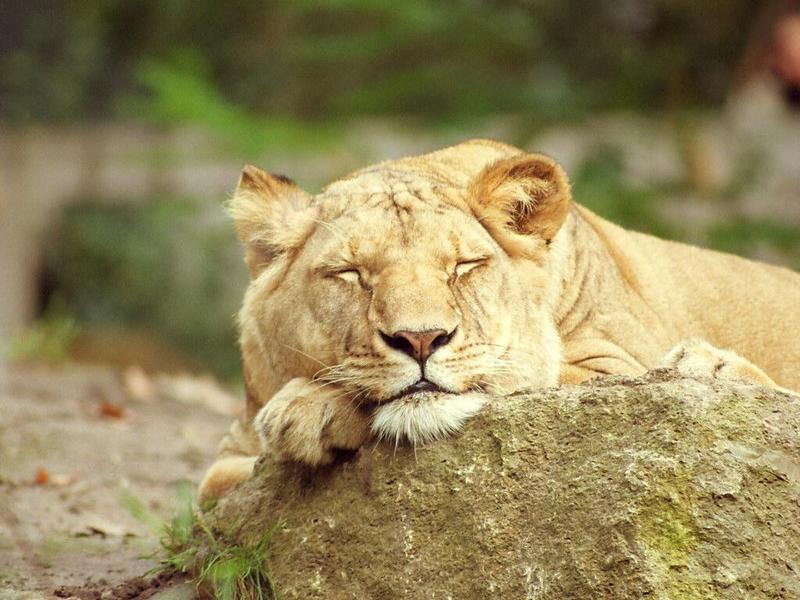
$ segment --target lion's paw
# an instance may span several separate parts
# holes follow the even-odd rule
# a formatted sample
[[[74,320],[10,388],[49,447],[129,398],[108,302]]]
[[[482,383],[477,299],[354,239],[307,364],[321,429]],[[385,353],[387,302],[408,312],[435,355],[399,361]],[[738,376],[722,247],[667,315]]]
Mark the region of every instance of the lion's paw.
[[[321,386],[303,378],[295,378],[289,382],[265,404],[254,419],[254,426],[261,441],[262,451],[270,453],[285,461],[299,462],[314,466],[327,464],[333,461],[337,449],[358,449],[369,436],[369,420],[352,402],[341,389]]]
[[[680,374],[687,377],[704,377],[753,383],[771,387],[778,387],[776,383],[761,369],[746,359],[731,351],[717,348],[700,339],[691,339],[680,343],[671,350],[664,358],[660,366],[676,370]]]
[[[198,489],[198,500],[201,506],[215,499],[220,498],[233,488],[251,476],[257,457],[253,456],[230,456],[220,458],[208,469],[201,482]]]

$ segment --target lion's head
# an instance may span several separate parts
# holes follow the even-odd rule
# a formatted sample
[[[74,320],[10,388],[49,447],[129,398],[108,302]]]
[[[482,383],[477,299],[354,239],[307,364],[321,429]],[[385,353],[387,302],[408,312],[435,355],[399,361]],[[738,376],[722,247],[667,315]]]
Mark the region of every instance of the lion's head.
[[[455,427],[479,405],[475,394],[486,392],[505,394],[522,389],[556,384],[560,359],[560,342],[553,319],[549,263],[558,253],[557,234],[568,212],[569,186],[562,170],[552,159],[490,141],[473,141],[427,155],[380,163],[335,182],[313,197],[285,178],[246,167],[230,207],[240,239],[245,243],[251,280],[240,315],[244,367],[249,390],[261,405],[291,378],[305,377],[340,387],[355,403],[377,404],[374,429],[381,435],[423,441]]]

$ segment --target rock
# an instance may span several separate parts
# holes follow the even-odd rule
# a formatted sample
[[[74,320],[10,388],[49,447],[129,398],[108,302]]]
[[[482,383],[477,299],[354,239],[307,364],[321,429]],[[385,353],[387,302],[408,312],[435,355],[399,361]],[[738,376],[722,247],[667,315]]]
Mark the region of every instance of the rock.
[[[150,596],[150,600],[196,600],[198,595],[196,586],[193,583],[187,582],[171,585],[161,590]]]
[[[640,599],[800,598],[800,399],[761,387],[711,380],[678,379],[670,372],[654,371],[639,379],[607,378],[583,385],[497,399],[469,422],[461,435],[415,450],[381,445],[362,449],[352,460],[314,473],[261,458],[256,475],[206,514],[207,522],[224,536],[247,545],[272,531],[270,569],[283,598],[363,599],[367,598]]]

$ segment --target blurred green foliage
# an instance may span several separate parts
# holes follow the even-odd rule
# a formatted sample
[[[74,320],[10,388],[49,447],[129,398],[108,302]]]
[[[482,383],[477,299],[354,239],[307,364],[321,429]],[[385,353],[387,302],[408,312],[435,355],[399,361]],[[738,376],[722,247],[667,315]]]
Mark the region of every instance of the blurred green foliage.
[[[166,342],[191,353],[205,367],[224,377],[235,377],[240,371],[234,319],[247,278],[239,246],[232,229],[218,206],[163,197],[145,205],[123,206],[81,205],[68,210],[46,260],[48,278],[77,320],[86,327],[119,326],[153,330]]]
[[[188,124],[199,124],[216,135],[217,139],[227,144],[229,150],[248,156],[258,155],[271,150],[313,149],[319,153],[330,147],[339,129],[333,122],[309,121],[283,116],[268,116],[251,112],[231,102],[215,88],[203,61],[197,54],[188,51],[175,54],[169,61],[148,60],[143,62],[136,71],[137,78],[149,91],[147,95],[127,97],[119,103],[120,112],[129,116],[147,115],[150,120],[169,125]]]
[[[692,192],[688,182],[633,183],[625,176],[622,149],[599,144],[572,176],[572,193],[578,201],[601,216],[623,227],[667,239],[682,240],[717,250],[770,261],[800,269],[800,226],[768,219],[729,214],[725,204],[739,192],[745,191],[753,180],[753,171],[762,163],[746,153],[740,160],[742,166],[724,188],[705,197],[698,197],[695,201],[707,204],[718,217],[693,236],[686,228],[687,222],[675,222],[675,217],[670,218],[665,210],[670,201]]]
[[[711,246],[719,250],[747,256],[752,256],[765,251],[781,256],[785,256],[790,264],[796,269],[800,269],[800,226],[789,223],[763,219],[747,219],[738,217],[731,219],[725,219],[711,227],[708,232],[708,241]]]
[[[11,340],[8,356],[12,361],[36,363],[56,364],[69,360],[69,348],[80,332],[80,327],[76,319],[69,314],[69,309],[63,301],[59,299],[50,303],[43,315],[27,329]]]
[[[667,190],[662,186],[632,185],[624,176],[622,151],[616,147],[598,146],[589,156],[573,176],[572,183],[573,196],[586,206],[605,218],[624,227],[666,238],[676,237],[676,228],[661,214],[660,207]]]
[[[664,0],[573,2],[544,0],[333,0],[326,2],[287,0],[213,2],[209,0],[117,0],[51,3],[11,1],[0,3],[0,118],[18,121],[84,119],[129,114],[131,97],[156,99],[134,111],[139,117],[184,118],[199,111],[221,127],[247,134],[235,110],[207,111],[217,96],[245,111],[268,115],[290,138],[292,118],[334,120],[365,114],[401,114],[460,120],[500,113],[525,112],[544,122],[574,117],[597,108],[657,108],[718,102],[725,94],[760,3],[755,0]],[[175,115],[176,105],[186,110]]]

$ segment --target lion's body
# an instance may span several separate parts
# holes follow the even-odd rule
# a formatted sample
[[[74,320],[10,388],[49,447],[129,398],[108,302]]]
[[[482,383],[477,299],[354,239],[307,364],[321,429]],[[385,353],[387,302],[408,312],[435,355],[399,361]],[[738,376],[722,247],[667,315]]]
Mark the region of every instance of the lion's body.
[[[200,494],[216,496],[249,473],[254,454],[265,447],[289,459],[318,464],[329,461],[334,448],[358,448],[369,436],[370,421],[375,434],[421,442],[451,432],[481,405],[475,392],[507,393],[526,388],[578,382],[603,374],[636,375],[660,365],[671,348],[666,364],[692,373],[741,378],[800,390],[800,275],[790,271],[625,230],[569,201],[569,186],[561,169],[549,159],[494,142],[477,140],[426,155],[377,164],[331,184],[314,200],[287,181],[246,169],[231,208],[241,237],[247,245],[252,280],[240,316],[248,406],[245,417],[222,444],[222,460],[207,475]],[[440,332],[436,352],[421,362],[405,340],[429,331]],[[438,392],[403,395],[421,375],[438,388]],[[680,343],[694,337],[734,351],[751,362],[699,342]]]
[[[658,365],[668,350],[685,339],[699,337],[720,348],[729,348],[762,368],[780,385],[800,391],[800,343],[791,332],[800,330],[800,275],[790,270],[625,230],[594,215],[581,207],[575,213],[574,231],[570,243],[576,256],[575,264],[581,265],[580,254],[588,254],[592,257],[584,261],[584,273],[574,271],[568,281],[580,289],[573,292],[579,299],[567,314],[559,313],[559,331],[564,343],[566,365],[586,366],[587,362],[602,372],[625,373],[623,363],[600,359],[580,362],[582,355],[603,356],[614,353],[609,345],[616,346],[637,362],[630,373],[638,373]],[[562,381],[569,382],[571,378],[567,369],[562,375]]]

